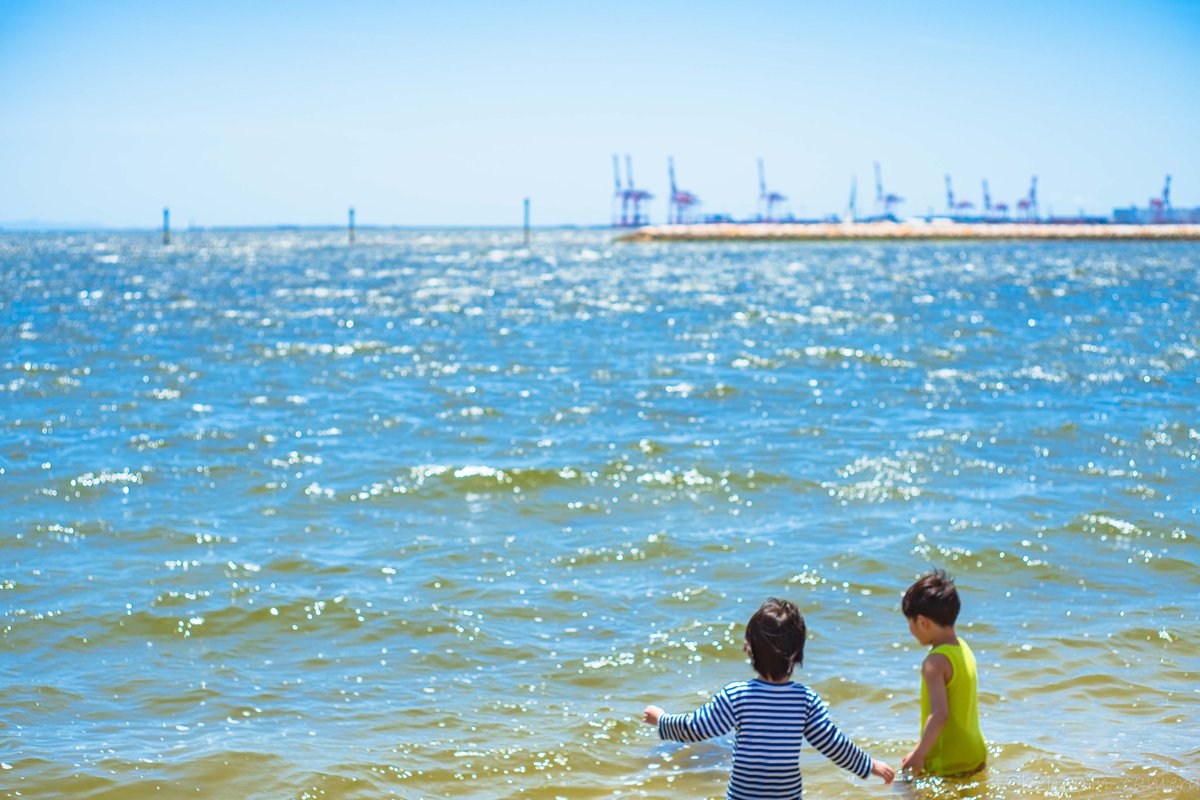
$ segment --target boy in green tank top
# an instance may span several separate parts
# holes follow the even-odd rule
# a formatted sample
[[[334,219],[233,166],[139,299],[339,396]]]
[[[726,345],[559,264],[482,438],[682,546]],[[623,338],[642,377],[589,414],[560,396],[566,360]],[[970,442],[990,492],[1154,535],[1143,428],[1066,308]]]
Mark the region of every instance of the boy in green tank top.
[[[902,601],[902,610],[908,621],[909,629],[918,642],[932,648],[922,664],[921,707],[922,730],[917,745],[901,762],[901,769],[941,776],[970,774],[984,767],[986,760],[986,746],[979,726],[976,662],[967,642],[957,635],[954,627],[960,608],[960,601],[953,580],[943,571],[938,569],[924,575],[907,590]]]

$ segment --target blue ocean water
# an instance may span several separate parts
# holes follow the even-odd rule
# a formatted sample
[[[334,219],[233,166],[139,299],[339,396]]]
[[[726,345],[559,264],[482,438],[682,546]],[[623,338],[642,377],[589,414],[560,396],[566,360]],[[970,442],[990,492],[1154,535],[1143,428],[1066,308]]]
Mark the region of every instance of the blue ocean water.
[[[728,765],[728,741],[688,747],[662,744],[637,719],[648,701],[685,711],[727,681],[747,676],[741,626],[763,598],[784,595],[802,607],[812,634],[802,679],[822,692],[838,722],[875,755],[897,764],[917,736],[920,647],[910,639],[897,600],[911,579],[934,565],[952,572],[965,599],[961,630],[978,655],[990,769],[976,781],[909,785],[921,797],[1200,797],[1198,500],[1200,485],[1200,248],[1188,243],[615,244],[609,231],[541,231],[527,248],[512,231],[362,231],[355,245],[324,231],[183,232],[167,247],[149,233],[0,234],[0,615],[0,797],[615,797],[720,796]],[[859,797],[864,789],[810,752],[804,782],[814,797]]]

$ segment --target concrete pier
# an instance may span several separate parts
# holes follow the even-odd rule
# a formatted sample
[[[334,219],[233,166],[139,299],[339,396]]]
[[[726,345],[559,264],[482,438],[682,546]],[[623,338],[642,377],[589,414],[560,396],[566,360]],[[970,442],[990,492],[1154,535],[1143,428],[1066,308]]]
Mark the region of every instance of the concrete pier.
[[[969,223],[915,220],[898,222],[824,223],[731,223],[649,226],[639,228],[618,237],[618,241],[635,242],[705,241],[895,241],[1008,240],[1165,241],[1200,241],[1200,225],[1170,224],[1153,225],[1046,223],[1025,222]]]

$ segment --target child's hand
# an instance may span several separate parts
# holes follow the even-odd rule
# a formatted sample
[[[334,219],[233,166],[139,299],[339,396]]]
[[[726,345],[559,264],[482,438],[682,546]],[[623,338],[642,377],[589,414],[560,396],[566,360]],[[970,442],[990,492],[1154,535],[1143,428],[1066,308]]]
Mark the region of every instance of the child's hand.
[[[891,784],[895,776],[895,771],[891,766],[884,762],[872,758],[871,774],[882,778],[886,784]]]
[[[913,774],[920,774],[924,769],[925,755],[914,749],[902,759],[901,766],[902,770],[908,769]]]
[[[643,721],[651,725],[657,726],[660,717],[664,715],[665,711],[660,707],[653,705],[648,705],[643,712]]]

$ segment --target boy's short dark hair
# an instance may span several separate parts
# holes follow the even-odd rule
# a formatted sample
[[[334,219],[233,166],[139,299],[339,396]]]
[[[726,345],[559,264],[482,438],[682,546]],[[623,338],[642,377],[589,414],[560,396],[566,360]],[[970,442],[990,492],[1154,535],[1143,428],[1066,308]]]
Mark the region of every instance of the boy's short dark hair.
[[[769,598],[748,621],[745,637],[749,647],[753,667],[758,674],[773,680],[782,680],[790,677],[795,666],[802,664],[803,654],[806,638],[806,625],[803,617],[795,605],[785,600]]]
[[[902,610],[906,618],[913,619],[919,616],[923,616],[942,626],[954,625],[960,610],[960,600],[953,579],[940,569],[935,569],[922,576],[907,589],[902,601]]]

